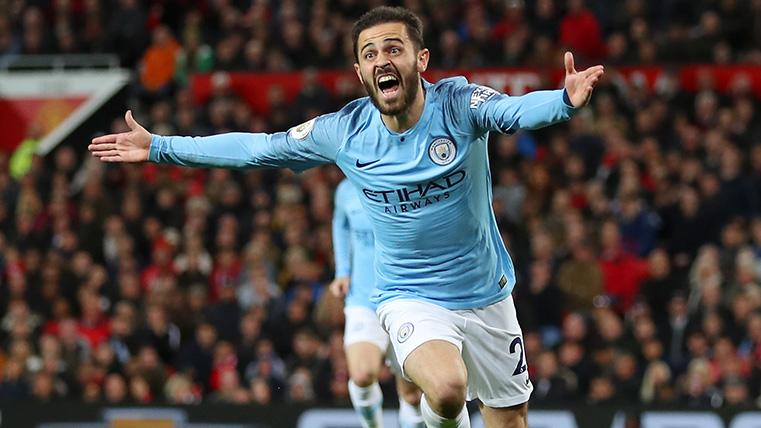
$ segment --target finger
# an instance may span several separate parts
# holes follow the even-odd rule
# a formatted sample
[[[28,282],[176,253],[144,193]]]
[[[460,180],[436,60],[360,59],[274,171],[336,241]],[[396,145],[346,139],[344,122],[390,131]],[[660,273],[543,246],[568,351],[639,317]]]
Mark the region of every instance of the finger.
[[[584,70],[584,72],[593,72],[604,71],[604,66],[602,65],[598,65],[594,66],[591,66]]]
[[[109,134],[111,135],[106,135],[98,137],[92,139],[91,142],[94,145],[108,143],[115,143],[117,139],[118,135],[119,134]]]
[[[600,77],[604,74],[604,68],[600,67],[596,67],[591,70],[590,74],[599,78]]]
[[[92,144],[88,146],[88,150],[95,152],[113,150],[117,149],[116,148],[116,144],[114,143],[102,143],[98,144]]]
[[[589,84],[593,86],[599,81],[602,75],[601,71],[600,73],[596,73],[591,75],[584,79],[585,84]]]
[[[583,88],[587,86],[595,86],[600,79],[601,75],[602,74],[595,74],[591,75],[588,75],[581,79],[579,79],[577,84],[579,88]]]
[[[574,58],[572,53],[570,52],[566,52],[564,57],[564,61],[566,74],[572,74],[576,73],[576,71],[574,65]]]
[[[123,160],[120,155],[116,155],[118,156],[112,156],[98,158],[102,161],[107,162],[122,162]]]
[[[603,66],[594,66],[596,67],[591,67],[578,73],[583,77],[590,76],[588,75],[600,74],[600,75],[604,73],[604,69]]]
[[[117,150],[110,150],[106,151],[93,151],[91,155],[101,158],[107,157],[120,156],[120,152]]]
[[[132,115],[131,110],[128,110],[125,115],[125,120],[129,128],[132,130],[140,129],[141,127],[135,120]]]
[[[594,86],[598,82],[599,78],[598,76],[591,76],[585,79],[584,78],[583,84],[586,86],[590,86],[588,85]]]

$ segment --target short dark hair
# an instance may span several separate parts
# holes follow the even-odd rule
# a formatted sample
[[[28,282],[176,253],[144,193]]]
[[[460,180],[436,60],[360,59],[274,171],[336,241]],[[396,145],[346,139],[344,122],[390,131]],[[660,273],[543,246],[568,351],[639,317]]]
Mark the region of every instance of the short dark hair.
[[[354,23],[352,32],[355,61],[359,61],[358,44],[358,39],[361,32],[376,25],[393,22],[398,22],[404,24],[406,28],[408,37],[411,39],[417,50],[421,50],[424,46],[423,33],[423,24],[419,17],[409,10],[402,7],[379,6],[364,14]]]

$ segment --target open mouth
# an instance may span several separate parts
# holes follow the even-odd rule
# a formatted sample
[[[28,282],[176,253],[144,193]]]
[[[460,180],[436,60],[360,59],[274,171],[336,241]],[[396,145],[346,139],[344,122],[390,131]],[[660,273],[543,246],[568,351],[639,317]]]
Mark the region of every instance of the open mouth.
[[[390,74],[386,74],[381,76],[377,79],[377,85],[380,91],[386,99],[394,96],[398,93],[400,86],[400,82],[398,78],[394,75]]]

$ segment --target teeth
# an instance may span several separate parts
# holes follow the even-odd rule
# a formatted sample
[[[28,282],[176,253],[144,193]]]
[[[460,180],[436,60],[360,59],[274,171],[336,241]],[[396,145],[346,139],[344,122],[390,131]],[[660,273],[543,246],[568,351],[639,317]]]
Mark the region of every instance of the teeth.
[[[389,81],[396,81],[396,77],[390,75],[386,75],[381,77],[380,78],[378,82],[381,83],[383,83]]]

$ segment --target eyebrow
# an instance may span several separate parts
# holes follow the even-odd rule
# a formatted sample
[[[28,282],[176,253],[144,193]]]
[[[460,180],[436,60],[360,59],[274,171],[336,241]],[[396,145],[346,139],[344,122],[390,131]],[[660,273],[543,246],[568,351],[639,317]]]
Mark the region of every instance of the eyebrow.
[[[391,37],[383,40],[384,43],[389,42],[394,42],[394,41],[398,42],[403,43],[403,40],[401,38],[395,37]],[[370,42],[366,44],[360,49],[360,52],[364,51],[367,47],[373,45],[374,43],[372,42]]]

